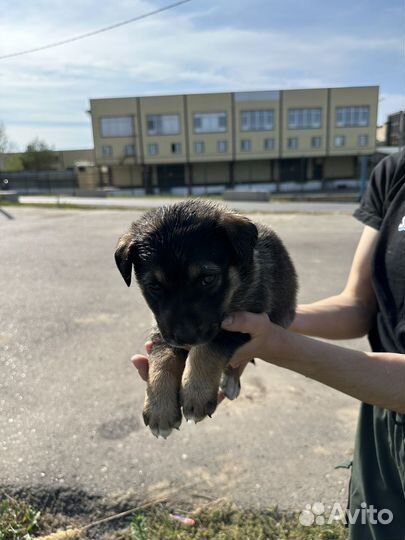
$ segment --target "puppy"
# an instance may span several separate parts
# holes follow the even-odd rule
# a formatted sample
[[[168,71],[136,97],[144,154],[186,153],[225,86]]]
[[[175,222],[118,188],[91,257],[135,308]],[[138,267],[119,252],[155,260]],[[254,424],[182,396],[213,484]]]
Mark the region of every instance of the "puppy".
[[[185,417],[197,422],[216,411],[218,386],[232,400],[239,395],[240,385],[238,374],[227,365],[235,350],[250,339],[246,334],[228,332],[221,329],[221,322],[229,313],[237,311],[267,312],[273,322],[287,328],[295,316],[297,278],[293,264],[282,242],[270,227],[257,224],[219,204],[206,201],[191,200],[162,207],[147,213],[120,238],[115,254],[116,264],[128,287],[131,282],[132,267],[145,299],[156,319],[157,327],[152,334],[153,350],[149,360],[149,376],[143,413],[144,420],[155,436],[167,437],[174,428],[179,428],[182,418],[181,406]]]

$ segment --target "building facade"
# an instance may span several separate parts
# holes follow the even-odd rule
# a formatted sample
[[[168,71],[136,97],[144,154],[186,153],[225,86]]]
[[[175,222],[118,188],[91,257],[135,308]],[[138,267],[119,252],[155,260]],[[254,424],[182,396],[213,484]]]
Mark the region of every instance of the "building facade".
[[[399,112],[395,113],[388,116],[387,124],[386,143],[389,146],[394,146],[401,147],[405,145],[405,114],[403,110]]]
[[[378,97],[378,87],[365,87],[222,93],[99,99],[90,100],[90,105],[94,142],[95,161],[100,170],[100,184],[148,192],[221,191],[224,187],[257,186],[271,190],[281,190],[285,185],[308,184],[330,180],[352,179],[358,177],[358,156],[371,155],[375,152]]]

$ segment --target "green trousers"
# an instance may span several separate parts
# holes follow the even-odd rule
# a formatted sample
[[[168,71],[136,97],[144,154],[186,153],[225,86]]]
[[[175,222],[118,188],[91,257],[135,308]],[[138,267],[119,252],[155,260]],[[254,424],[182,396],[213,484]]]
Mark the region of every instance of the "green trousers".
[[[405,415],[400,415],[388,410],[362,404],[357,432],[351,479],[350,483],[348,508],[350,521],[349,528],[349,540],[405,540]]]

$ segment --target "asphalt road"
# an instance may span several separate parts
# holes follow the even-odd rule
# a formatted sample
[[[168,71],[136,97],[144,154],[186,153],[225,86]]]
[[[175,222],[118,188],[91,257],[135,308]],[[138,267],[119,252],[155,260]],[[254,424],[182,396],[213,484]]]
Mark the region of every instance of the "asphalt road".
[[[242,392],[237,401],[222,404],[213,417],[197,425],[185,424],[167,440],[155,439],[143,425],[141,415],[144,387],[129,362],[130,355],[141,350],[152,320],[136,286],[127,289],[114,264],[113,253],[117,238],[140,213],[114,210],[68,210],[8,207],[14,219],[10,221],[0,214],[0,270],[1,274],[0,337],[0,486],[53,489],[57,486],[105,496],[132,494],[139,500],[167,485],[177,488],[176,499],[204,494],[215,497],[228,496],[243,505],[265,507],[272,505],[299,511],[308,503],[320,501],[328,503],[344,500],[348,473],[333,468],[351,457],[358,405],[356,401],[294,373],[264,364],[248,367],[242,382]],[[311,215],[255,214],[254,218],[272,223],[289,248],[297,267],[301,282],[300,301],[310,301],[337,292],[343,285],[362,226],[345,214]],[[365,339],[347,343],[356,348],[367,348]]]
[[[144,210],[157,207],[163,204],[170,204],[177,200],[173,198],[156,197],[115,197],[99,198],[95,197],[51,196],[39,196],[20,196],[20,203],[25,204],[68,204],[80,206],[89,206],[114,208],[123,208]],[[232,202],[221,201],[225,204],[240,211],[246,212],[283,213],[323,213],[352,214],[357,205],[352,203],[305,201],[282,201],[261,202],[234,201]]]

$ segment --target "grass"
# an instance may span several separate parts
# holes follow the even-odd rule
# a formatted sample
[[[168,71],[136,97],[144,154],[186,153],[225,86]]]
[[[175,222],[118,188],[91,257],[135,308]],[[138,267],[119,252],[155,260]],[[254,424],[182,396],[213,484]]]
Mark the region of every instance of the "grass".
[[[18,540],[31,538],[31,534],[36,532],[38,529],[38,524],[40,517],[40,513],[34,510],[30,505],[23,501],[19,501],[11,497],[7,497],[0,501],[0,540]]]
[[[117,524],[112,528],[102,530],[89,530],[89,536],[83,535],[81,539],[92,538],[107,540],[347,540],[347,530],[339,523],[312,526],[306,527],[299,524],[298,513],[283,513],[276,509],[267,511],[242,510],[227,502],[214,502],[186,514],[195,520],[195,525],[185,525],[171,518],[170,509],[163,505],[157,505],[150,510],[134,514],[129,522],[121,521],[117,530]],[[51,516],[45,513],[41,514],[24,501],[7,497],[0,502],[0,540],[32,540],[57,531],[62,524],[63,528],[79,526],[71,519]]]
[[[298,515],[281,513],[276,510],[264,512],[235,509],[232,505],[226,504],[215,508],[211,508],[193,515],[196,521],[196,526],[187,526],[173,521],[167,511],[155,510],[145,514],[138,514],[134,516],[129,533],[121,538],[127,540],[245,540],[345,540],[347,536],[345,528],[340,524],[306,527],[299,524]]]

